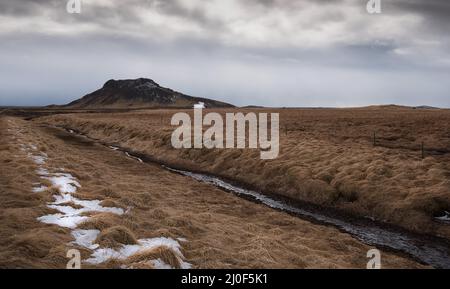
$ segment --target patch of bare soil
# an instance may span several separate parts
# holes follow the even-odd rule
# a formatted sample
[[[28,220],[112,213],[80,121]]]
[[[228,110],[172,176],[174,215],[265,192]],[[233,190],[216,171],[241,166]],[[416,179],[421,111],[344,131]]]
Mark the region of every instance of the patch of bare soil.
[[[98,248],[81,246],[82,242],[75,243],[74,232],[98,232],[92,241],[104,249],[129,248],[144,240],[173,240],[163,245],[135,251],[126,258],[112,258],[95,264],[83,262],[83,267],[106,268],[128,267],[133,268],[155,268],[163,264],[177,269],[187,262],[195,268],[365,268],[368,260],[366,254],[370,247],[333,228],[317,225],[242,199],[210,186],[135,160],[96,144],[71,139],[65,134],[16,118],[1,117],[0,125],[0,268],[65,268],[68,259],[65,255],[69,249],[78,248],[84,261],[92,259]],[[80,210],[94,204],[105,211],[87,210],[78,215],[85,218],[72,229],[41,222],[37,218],[56,214],[61,210]],[[382,264],[384,268],[414,268],[422,266],[413,261],[387,252],[382,252]],[[42,175],[47,176],[58,176],[71,180],[64,186],[58,185],[53,178],[45,179]],[[60,194],[71,201],[62,200],[58,205],[51,205]],[[47,157],[40,159],[34,156],[43,153]],[[179,244],[179,253],[173,245],[174,241]],[[64,190],[73,190],[77,192],[62,194]],[[46,189],[38,190],[43,185]]]

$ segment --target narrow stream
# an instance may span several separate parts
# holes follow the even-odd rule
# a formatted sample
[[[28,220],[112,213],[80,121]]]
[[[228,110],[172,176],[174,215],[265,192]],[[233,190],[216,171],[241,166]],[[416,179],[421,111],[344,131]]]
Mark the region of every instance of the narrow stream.
[[[386,248],[395,252],[401,252],[420,262],[431,266],[435,268],[441,268],[450,269],[450,247],[448,242],[439,238],[412,233],[399,229],[393,228],[365,219],[358,219],[346,220],[342,218],[333,217],[312,209],[307,209],[291,205],[284,201],[273,198],[256,191],[245,189],[217,177],[168,167],[162,164],[161,167],[174,173],[180,174],[189,177],[198,181],[212,185],[223,190],[267,206],[274,209],[290,213],[298,217],[309,221],[312,220],[320,224],[333,226],[344,232],[349,234],[366,244],[382,248]],[[105,146],[112,150],[122,152],[128,157],[132,158],[139,162],[156,164],[151,159],[142,154],[138,154],[119,147],[101,143]],[[79,134],[72,130],[66,129],[70,134]],[[88,137],[84,135],[80,134],[84,137]]]

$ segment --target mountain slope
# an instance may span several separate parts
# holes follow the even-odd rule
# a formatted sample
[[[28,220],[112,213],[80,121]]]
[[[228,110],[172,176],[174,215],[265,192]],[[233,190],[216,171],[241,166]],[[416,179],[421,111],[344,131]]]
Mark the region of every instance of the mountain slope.
[[[233,105],[226,103],[209,99],[189,96],[168,88],[162,87],[151,79],[139,78],[140,79],[116,80],[110,80],[106,82],[102,88],[68,104],[64,107],[71,108],[130,108],[153,107],[174,107],[181,108],[190,107],[199,102],[203,102],[206,107],[213,107],[217,108],[224,107],[233,107]]]

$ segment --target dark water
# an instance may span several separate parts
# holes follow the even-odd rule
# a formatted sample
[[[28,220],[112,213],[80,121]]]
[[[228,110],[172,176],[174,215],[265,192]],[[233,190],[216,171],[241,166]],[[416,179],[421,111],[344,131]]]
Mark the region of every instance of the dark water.
[[[317,223],[333,226],[344,232],[369,245],[384,248],[407,255],[420,262],[431,266],[435,268],[443,268],[450,269],[450,247],[448,242],[442,239],[408,232],[400,229],[393,228],[365,219],[360,220],[356,219],[348,220],[324,214],[317,210],[313,210],[291,205],[284,201],[268,196],[256,191],[243,188],[217,177],[168,167],[164,165],[161,167],[170,171],[214,186],[223,190],[267,206],[274,209],[284,211],[306,220],[312,220]],[[144,155],[131,152],[117,146],[113,146],[105,144],[111,150],[123,152],[126,156],[134,159],[140,162],[153,163],[153,161]],[[77,134],[72,130],[66,130],[72,134]]]

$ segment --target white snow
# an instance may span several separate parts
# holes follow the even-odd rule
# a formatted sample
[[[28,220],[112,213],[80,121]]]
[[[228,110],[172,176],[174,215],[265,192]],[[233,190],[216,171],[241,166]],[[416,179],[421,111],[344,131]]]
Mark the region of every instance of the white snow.
[[[177,241],[170,238],[160,237],[161,238],[142,239],[138,240],[138,244],[134,245],[123,245],[118,250],[110,248],[98,248],[94,250],[90,258],[86,259],[85,262],[91,264],[99,264],[104,262],[112,258],[116,259],[123,260],[138,253],[143,251],[157,248],[161,246],[165,246],[169,248],[174,251],[180,262],[181,268],[186,269],[191,268],[191,264],[183,261],[183,256],[180,250],[180,245]],[[152,264],[156,267],[171,269],[171,267],[160,260],[152,260]],[[85,242],[83,247],[90,248],[96,245],[91,242]],[[88,241],[93,239],[85,238],[84,240],[88,239]]]
[[[53,209],[57,210],[66,216],[71,216],[80,215],[80,213],[85,212],[84,208],[80,209],[76,209],[71,206],[53,205],[48,205],[48,207]]]
[[[123,215],[125,211],[121,208],[113,207],[104,207],[100,205],[101,201],[99,200],[81,200],[74,198],[73,201],[76,204],[84,207],[84,208],[80,210],[92,211],[101,212],[107,212],[119,215]]]
[[[67,193],[63,193],[58,195],[53,195],[53,196],[55,200],[52,204],[57,205],[73,201],[74,198],[71,194]]]
[[[72,196],[70,193],[63,193],[59,195],[54,195],[55,201],[47,206],[60,212],[60,213],[43,216],[37,219],[45,223],[51,224],[55,224],[63,227],[74,228],[79,224],[86,220],[90,218],[86,216],[82,216],[83,213],[90,212],[109,212],[115,214],[120,215],[124,214],[124,210],[120,208],[112,207],[104,207],[100,205],[101,201],[99,200],[81,200]],[[81,208],[75,208],[69,205],[60,205],[68,202],[72,202],[77,205],[81,206]]]
[[[84,221],[85,221],[90,217],[84,216],[72,215],[54,214],[52,215],[48,215],[40,217],[37,219],[40,221],[47,224],[54,224],[63,227],[71,228],[72,229]]]
[[[165,246],[171,249],[175,253],[179,260],[182,268],[191,268],[191,264],[183,261],[183,256],[180,250],[180,245],[177,241],[170,238],[161,237],[159,238],[144,239],[138,240],[138,244],[134,245],[122,245],[120,249],[104,248],[100,248],[99,244],[94,243],[100,233],[100,230],[82,230],[78,229],[71,232],[75,240],[73,243],[82,247],[87,248],[93,251],[90,257],[84,261],[90,264],[100,264],[112,258],[123,260],[137,253],[147,250],[157,248],[161,246]],[[160,259],[150,261],[155,268],[160,269],[171,269],[171,267]]]
[[[72,175],[65,173],[58,173],[45,178],[49,180],[61,193],[75,193],[77,189],[81,187],[81,186]]]
[[[49,204],[48,207],[58,211],[61,213],[46,215],[38,218],[38,220],[44,223],[58,225],[62,227],[73,228],[90,218],[86,216],[82,216],[83,213],[90,212],[109,212],[120,215],[124,213],[124,210],[120,208],[110,207],[104,207],[100,205],[101,201],[99,200],[81,200],[72,196],[81,186],[74,176],[68,173],[55,173],[51,174],[48,170],[40,166],[37,171],[38,175],[45,179],[49,180],[53,186],[57,188],[60,193],[53,196],[55,200],[54,202]],[[33,188],[33,192],[39,192],[48,189],[44,186]],[[72,202],[77,205],[81,206],[81,208],[74,208],[68,205],[60,205],[68,202]]]
[[[97,249],[99,246],[98,244],[94,244],[95,241],[100,233],[100,231],[94,229],[90,230],[86,230],[76,229],[78,230],[73,230],[71,234],[75,238],[75,242],[74,240],[73,243],[86,248],[93,250]]]
[[[99,200],[81,200],[74,197],[68,194],[63,194],[65,195],[55,196],[56,201],[48,206],[49,207],[57,210],[64,214],[69,215],[79,215],[86,212],[107,212],[115,214],[120,215],[124,214],[124,210],[120,208],[112,207],[104,207],[100,205],[101,201]],[[59,205],[70,201],[77,205],[83,206],[82,208],[76,209],[68,205]]]

